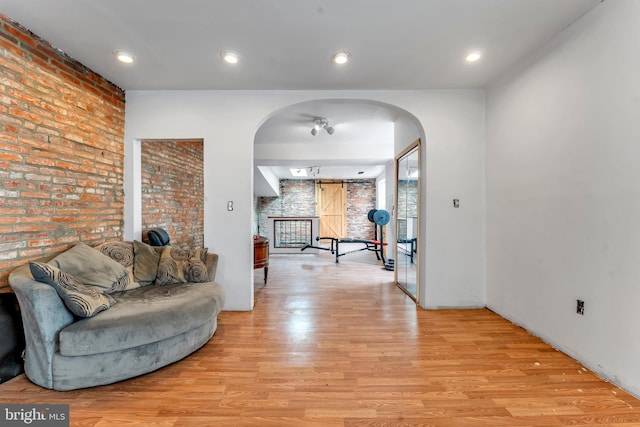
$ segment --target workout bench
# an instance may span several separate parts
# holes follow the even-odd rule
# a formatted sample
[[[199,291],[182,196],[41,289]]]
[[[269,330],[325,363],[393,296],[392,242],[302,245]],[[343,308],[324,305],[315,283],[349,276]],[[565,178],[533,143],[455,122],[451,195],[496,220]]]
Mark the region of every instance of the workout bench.
[[[389,213],[385,210],[371,210],[368,214],[368,219],[376,224],[374,240],[347,238],[323,237],[316,237],[316,241],[330,240],[330,248],[314,245],[310,241],[302,247],[301,251],[310,248],[329,251],[335,255],[335,262],[339,264],[339,257],[352,253],[366,250],[375,252],[376,258],[386,264],[384,253],[384,246],[388,245],[384,241],[384,236],[382,227],[388,223],[390,219]],[[340,243],[359,243],[364,245],[363,247],[341,253],[339,249]]]
[[[316,237],[316,241],[326,240],[330,240],[330,247],[328,248],[320,246],[315,246],[310,243],[308,243],[301,248],[301,252],[308,248],[312,248],[329,251],[333,254],[335,254],[335,262],[339,264],[339,257],[352,253],[366,250],[375,252],[378,260],[382,260],[385,263],[383,248],[388,244],[378,240],[355,239],[351,238],[318,237]],[[364,247],[340,253],[339,247],[340,243],[359,243],[364,244]]]

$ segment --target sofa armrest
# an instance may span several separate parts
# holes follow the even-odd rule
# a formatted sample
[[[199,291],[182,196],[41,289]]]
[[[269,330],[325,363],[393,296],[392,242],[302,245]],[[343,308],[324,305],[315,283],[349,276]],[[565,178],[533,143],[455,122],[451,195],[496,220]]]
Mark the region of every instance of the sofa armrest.
[[[52,389],[52,363],[54,355],[58,347],[58,332],[75,321],[75,317],[66,307],[54,288],[49,285],[34,280],[27,263],[13,271],[9,277],[9,282],[17,297],[20,307],[24,330],[26,346],[25,359],[25,371],[30,379],[35,383]]]
[[[205,264],[207,268],[208,271],[209,281],[214,281],[215,279],[217,269],[218,259],[218,254],[212,253],[208,253],[207,256]]]

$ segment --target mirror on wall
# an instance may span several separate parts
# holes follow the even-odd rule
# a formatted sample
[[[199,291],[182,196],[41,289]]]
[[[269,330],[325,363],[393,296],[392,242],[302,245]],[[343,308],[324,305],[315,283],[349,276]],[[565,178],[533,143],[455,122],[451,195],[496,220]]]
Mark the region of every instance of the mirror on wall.
[[[418,232],[420,197],[419,185],[420,167],[420,140],[417,140],[396,158],[397,185],[396,190],[396,241],[395,277],[397,285],[414,300],[418,302]]]

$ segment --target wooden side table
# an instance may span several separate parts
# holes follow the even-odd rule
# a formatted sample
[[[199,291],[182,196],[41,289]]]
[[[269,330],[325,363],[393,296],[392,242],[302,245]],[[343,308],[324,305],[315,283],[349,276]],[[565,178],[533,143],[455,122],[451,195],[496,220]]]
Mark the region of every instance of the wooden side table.
[[[267,237],[261,236],[254,236],[254,269],[264,268],[264,284],[267,284],[268,271],[269,257],[269,241]]]

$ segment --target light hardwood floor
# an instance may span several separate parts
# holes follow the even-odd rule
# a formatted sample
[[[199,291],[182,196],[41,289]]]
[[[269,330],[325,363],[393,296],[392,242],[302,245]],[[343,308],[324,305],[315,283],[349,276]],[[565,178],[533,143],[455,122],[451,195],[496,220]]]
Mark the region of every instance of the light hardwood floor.
[[[188,358],[153,373],[113,385],[69,392],[55,392],[32,385],[23,375],[0,386],[0,403],[70,403],[71,426],[316,426],[321,427],[344,426],[640,426],[640,401],[599,378],[575,361],[486,309],[431,311],[422,310],[392,284],[393,273],[385,271],[370,251],[344,256],[338,265],[328,252],[318,255],[272,255],[267,286],[262,286],[262,270],[256,270],[256,304],[254,312],[222,312],[217,333],[208,344]]]

